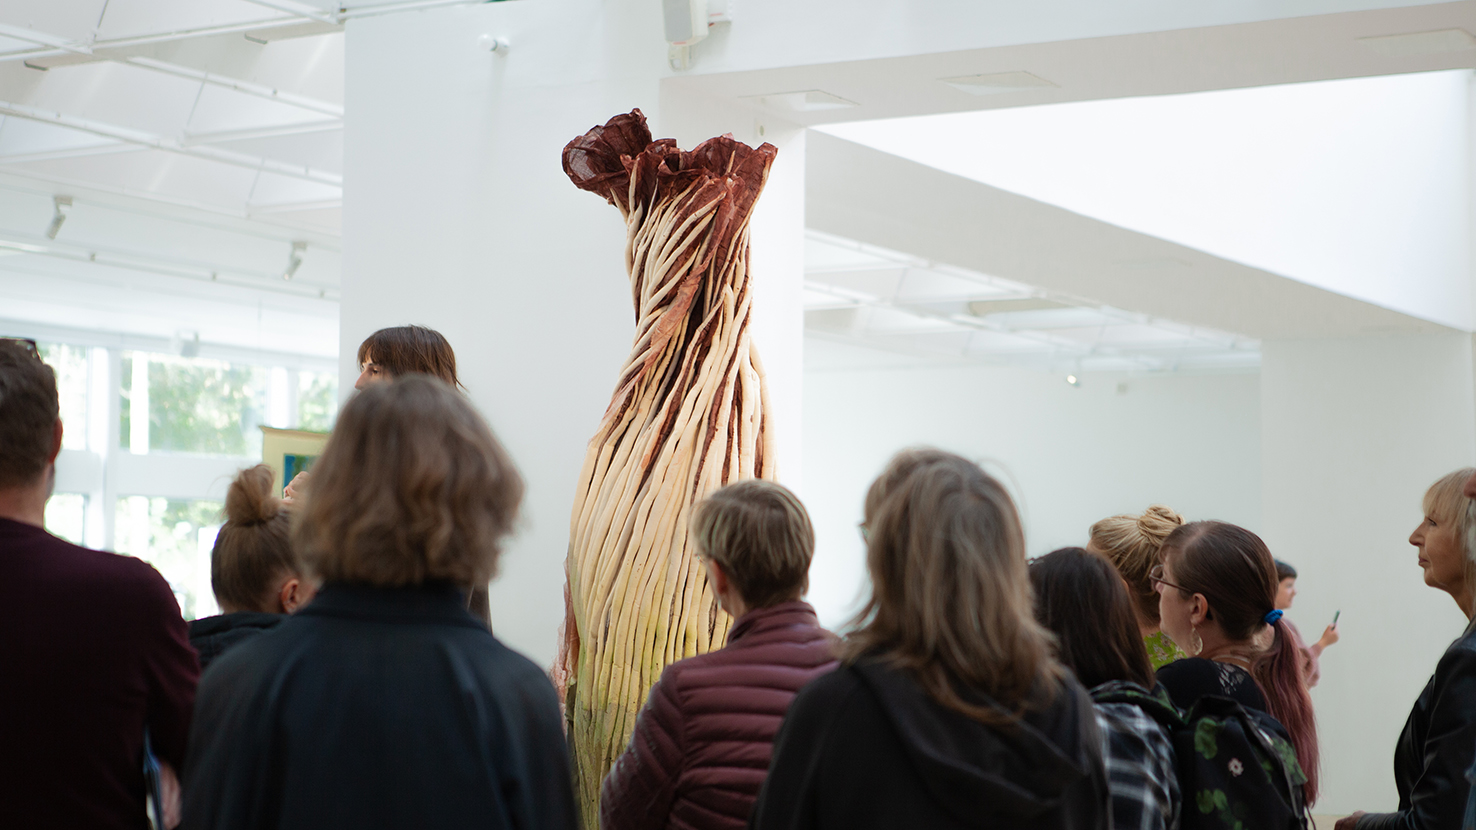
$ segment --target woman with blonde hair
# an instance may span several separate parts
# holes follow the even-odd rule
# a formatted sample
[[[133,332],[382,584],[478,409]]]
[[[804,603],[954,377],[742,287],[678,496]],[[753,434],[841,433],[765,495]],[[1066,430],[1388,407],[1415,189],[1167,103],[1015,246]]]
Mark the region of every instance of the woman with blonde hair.
[[[1153,505],[1140,515],[1117,515],[1098,521],[1091,526],[1087,550],[1102,554],[1111,561],[1128,586],[1133,599],[1135,617],[1151,663],[1155,670],[1186,655],[1160,630],[1159,595],[1149,575],[1153,568],[1161,563],[1161,548],[1166,538],[1185,521],[1178,513],[1163,505]]]
[[[464,586],[486,583],[496,571],[502,541],[514,525],[524,485],[510,458],[466,398],[438,379],[414,374],[365,389],[348,402],[314,471],[312,487],[295,511],[292,539],[309,569],[323,584],[313,602],[274,629],[221,656],[199,687],[185,774],[184,826],[201,830],[269,827],[440,828],[573,828],[578,826],[557,694],[539,666],[500,643],[465,607]]]
[[[284,618],[311,600],[316,588],[293,550],[289,537],[290,519],[285,505],[272,494],[274,473],[270,466],[258,465],[240,472],[231,484],[225,502],[226,520],[218,532],[211,553],[211,585],[222,614],[193,620],[189,626],[190,641],[199,656],[202,671],[224,651],[279,624]]]
[[[1432,677],[1414,705],[1395,749],[1394,768],[1399,801],[1397,812],[1377,814],[1356,813],[1338,822],[1335,830],[1429,830],[1472,826],[1463,822],[1472,786],[1466,774],[1476,756],[1476,500],[1462,492],[1468,481],[1476,481],[1476,468],[1465,468],[1444,476],[1429,488],[1423,500],[1423,518],[1408,540],[1419,551],[1417,559],[1426,585],[1449,593],[1469,622],[1462,635],[1452,643],[1441,658]]]
[[[999,482],[962,457],[929,448],[900,453],[868,490],[864,511],[872,594],[843,647],[841,668],[808,684],[793,701],[777,738],[772,765],[748,826],[761,830],[831,827],[866,828],[1102,828],[1110,827],[1109,797],[1093,706],[1084,689],[1052,656],[1053,636],[1034,618],[1022,528],[1014,504]]]

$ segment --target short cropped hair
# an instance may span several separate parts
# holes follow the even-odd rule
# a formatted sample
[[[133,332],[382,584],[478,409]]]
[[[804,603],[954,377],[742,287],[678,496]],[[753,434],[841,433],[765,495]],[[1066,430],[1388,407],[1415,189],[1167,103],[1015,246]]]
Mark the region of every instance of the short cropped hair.
[[[278,611],[276,593],[282,581],[293,576],[301,576],[303,571],[290,542],[290,516],[282,502],[273,494],[274,472],[268,465],[259,465],[241,471],[230,486],[225,503],[226,520],[217,534],[211,556],[211,585],[218,603],[225,609],[269,613]]]
[[[1278,559],[1274,561],[1276,567],[1278,582],[1298,578],[1298,572],[1292,565],[1284,561]]]
[[[44,363],[31,344],[9,339],[0,339],[0,488],[6,489],[31,484],[41,476],[50,462],[55,427],[59,417],[59,400],[55,374],[52,368]]]
[[[698,553],[720,564],[735,585],[745,604],[752,608],[759,608],[797,599],[807,590],[808,573],[814,550],[814,533],[808,513],[797,497],[787,488],[769,481],[753,479],[728,485],[709,495],[697,508],[692,523]]]
[[[501,542],[512,531],[523,492],[523,482],[510,457],[468,400],[442,381],[425,375],[409,375],[359,391],[343,408],[329,442],[312,470],[312,480],[292,528],[292,539],[308,569],[323,580],[397,587],[444,581],[463,587],[485,584],[496,572]]]

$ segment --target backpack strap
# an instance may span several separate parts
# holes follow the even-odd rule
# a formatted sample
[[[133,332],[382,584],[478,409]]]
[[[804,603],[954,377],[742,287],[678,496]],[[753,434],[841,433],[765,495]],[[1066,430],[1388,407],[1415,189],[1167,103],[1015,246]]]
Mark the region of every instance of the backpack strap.
[[[1092,700],[1096,703],[1122,703],[1135,705],[1171,733],[1185,726],[1187,722],[1182,714],[1160,689],[1159,694],[1149,693],[1134,685],[1112,682],[1094,688],[1091,692]]]

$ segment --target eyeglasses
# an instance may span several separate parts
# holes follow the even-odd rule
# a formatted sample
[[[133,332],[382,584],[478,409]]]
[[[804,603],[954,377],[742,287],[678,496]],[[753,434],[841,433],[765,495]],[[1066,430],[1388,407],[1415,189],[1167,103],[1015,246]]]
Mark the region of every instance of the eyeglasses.
[[[1156,583],[1175,588],[1182,591],[1189,592],[1188,589],[1174,583],[1169,582],[1163,578],[1165,570],[1162,564],[1154,566],[1150,571],[1149,576],[1150,580]]]
[[[869,543],[869,529],[865,522],[863,522],[858,524],[858,529],[862,538],[865,542]]]
[[[0,336],[0,342],[7,342],[16,344],[20,346],[28,352],[32,356],[38,360],[42,360],[38,345],[34,339],[26,338],[4,336]]]

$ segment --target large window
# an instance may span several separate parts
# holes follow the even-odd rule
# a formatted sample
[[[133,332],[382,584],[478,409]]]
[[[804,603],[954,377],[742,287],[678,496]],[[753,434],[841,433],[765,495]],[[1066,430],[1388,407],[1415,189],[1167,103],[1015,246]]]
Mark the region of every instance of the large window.
[[[210,553],[221,522],[224,494],[236,471],[261,461],[262,425],[328,432],[338,411],[337,372],[323,359],[238,360],[228,353],[186,357],[166,351],[40,341],[41,357],[56,371],[64,432],[63,453],[58,462],[56,491],[46,507],[47,530],[74,543],[136,556],[154,565],[169,582],[187,619],[218,613],[210,583]]]

